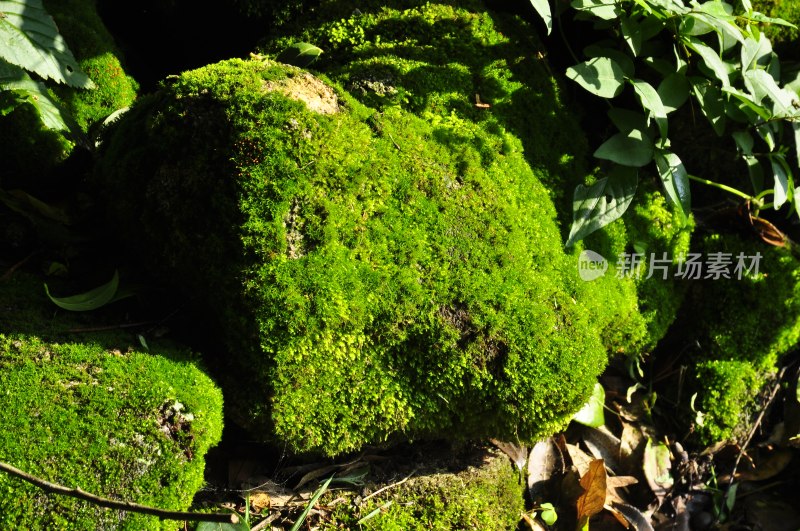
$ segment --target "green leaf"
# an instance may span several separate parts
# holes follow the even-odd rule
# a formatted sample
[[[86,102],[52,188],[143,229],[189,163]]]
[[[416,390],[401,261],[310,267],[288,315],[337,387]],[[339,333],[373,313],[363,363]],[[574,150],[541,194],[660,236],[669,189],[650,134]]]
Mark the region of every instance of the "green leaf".
[[[115,271],[113,278],[107,283],[85,293],[68,297],[60,298],[56,298],[51,295],[47,284],[44,285],[46,294],[52,302],[61,308],[70,311],[90,311],[101,307],[111,302],[117,292],[119,284],[119,276],[118,271]]]
[[[742,44],[740,55],[741,55],[741,67],[744,72],[756,67],[758,65],[766,66],[772,53],[772,47],[768,38],[764,34],[760,34],[756,37],[748,36]]]
[[[695,37],[684,37],[684,42],[687,46],[698,54],[706,65],[722,83],[724,87],[730,86],[730,82],[727,68],[718,54],[711,48]]]
[[[691,211],[691,194],[688,174],[679,157],[673,153],[666,151],[658,151],[655,156],[656,165],[668,199],[678,210],[685,219]]]
[[[624,80],[624,75],[620,66],[612,59],[605,57],[596,57],[567,69],[566,73],[567,77],[579,83],[582,87],[596,95],[605,98],[612,98],[620,94],[623,88]]]
[[[637,129],[645,132],[648,128],[648,122],[647,118],[644,114],[626,109],[613,107],[607,113],[612,122],[621,132],[625,133]]]
[[[794,136],[796,154],[796,158],[800,164],[800,122],[794,121],[792,125]]]
[[[776,134],[773,128],[771,123],[766,123],[756,127],[756,131],[760,137],[764,140],[770,152],[774,151],[777,147]]]
[[[762,119],[760,120],[754,119],[750,122],[754,124],[764,120],[769,120],[772,116],[769,110],[754,101],[753,96],[732,87],[727,87],[722,89],[723,92],[732,96],[738,100],[740,110],[741,110],[752,117]],[[700,97],[698,95],[698,101],[700,101]]]
[[[605,20],[615,20],[618,16],[618,11],[616,5],[616,0],[573,0],[570,5],[578,11],[590,14],[595,17]]]
[[[774,177],[774,194],[773,199],[774,209],[777,210],[787,201],[790,184],[789,183],[789,178],[785,169],[778,159],[779,155],[771,155],[770,160]]]
[[[546,26],[548,36],[551,32],[552,28],[552,18],[550,6],[548,0],[531,0],[531,4],[542,19]]]
[[[655,121],[658,127],[662,139],[667,139],[667,130],[668,126],[667,119],[667,113],[663,106],[661,99],[657,91],[648,83],[644,81],[636,79],[631,82],[643,108]]]
[[[744,78],[745,84],[757,103],[763,103],[764,98],[767,97],[774,103],[773,111],[773,115],[790,116],[795,114],[793,104],[793,95],[780,88],[774,78],[764,70],[758,69],[755,69],[744,72]]]
[[[645,166],[652,160],[654,147],[651,139],[645,135],[639,130],[634,130],[627,133],[619,133],[611,137],[605,142],[594,152],[594,157],[612,161],[624,166],[639,167]]]
[[[686,76],[681,73],[676,72],[667,76],[659,85],[657,91],[666,113],[672,113],[683,105],[689,96],[690,85]]]
[[[726,120],[725,107],[722,94],[719,89],[709,83],[693,84],[693,91],[703,113],[709,121],[717,135],[720,136],[724,133]]]
[[[752,5],[751,0],[740,0],[743,10],[747,13],[751,12],[753,9]]]
[[[35,81],[22,70],[15,66],[8,63],[0,62],[0,88],[12,92],[19,103],[28,103],[33,106],[42,123],[46,128],[54,130],[69,130],[64,113],[59,104],[53,99],[44,83]]]
[[[316,60],[323,52],[323,50],[311,44],[303,42],[299,42],[291,45],[284,50],[276,57],[276,61],[302,68],[306,68]]]
[[[244,522],[240,522],[236,524],[227,523],[205,522],[201,522],[196,526],[196,531],[250,531],[250,527]]]
[[[638,23],[634,20],[628,17],[621,17],[620,21],[620,25],[623,37],[631,50],[635,58],[641,53],[642,43],[642,33]]]
[[[41,0],[0,0],[0,43],[0,58],[14,65],[35,73],[45,79],[49,79],[78,88],[94,88],[94,85],[87,75],[82,71],[63,38],[59,33],[55,23],[45,9]]]
[[[333,475],[322,484],[312,496],[304,510],[295,522],[290,531],[298,531],[301,527],[308,515],[324,492],[325,492],[333,479]]]
[[[738,131],[731,134],[738,148],[743,155],[748,156],[752,156],[752,150],[754,146],[754,138],[749,132],[745,131]]]
[[[539,507],[540,515],[539,515],[543,522],[549,526],[553,526],[557,520],[557,514],[555,508],[552,503],[542,503]]]
[[[604,414],[605,392],[600,383],[595,383],[592,395],[589,400],[571,419],[580,424],[594,428],[600,427],[605,424]]]
[[[744,16],[744,18],[750,21],[764,23],[779,25],[796,29],[797,27],[796,25],[783,19],[779,18],[769,17],[761,13],[757,12],[752,12]]]
[[[632,202],[638,183],[637,169],[620,166],[615,166],[608,177],[599,180],[591,186],[578,185],[575,189],[573,197],[573,221],[566,246],[570,247],[593,232],[607,225],[622,216]]]
[[[762,166],[756,157],[752,156],[743,156],[744,159],[748,167],[748,172],[751,183],[755,192],[760,194],[764,189],[764,171]]]

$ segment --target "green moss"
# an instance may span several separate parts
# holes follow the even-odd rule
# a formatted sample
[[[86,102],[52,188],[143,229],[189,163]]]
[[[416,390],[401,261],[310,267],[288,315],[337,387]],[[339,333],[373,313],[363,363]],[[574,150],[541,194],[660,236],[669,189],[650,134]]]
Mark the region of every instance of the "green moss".
[[[153,353],[136,352],[130,345],[133,338],[111,333],[56,342],[18,331],[17,326],[26,318],[25,327],[56,335],[58,328],[49,318],[54,310],[39,305],[41,283],[15,278],[10,285],[0,285],[0,391],[3,406],[0,410],[0,460],[44,479],[114,499],[127,500],[172,510],[186,510],[203,482],[204,455],[222,436],[222,395],[212,381],[198,369],[193,355],[173,347],[152,344]],[[48,494],[29,484],[0,473],[0,525],[7,529],[174,529],[175,523],[145,516],[99,508],[73,498]],[[20,304],[25,291],[33,299]]]
[[[775,18],[781,18],[796,25],[800,25],[800,6],[795,0],[755,0],[752,2],[754,10]],[[784,26],[771,24],[764,27],[764,32],[768,36],[775,46],[796,46],[797,40],[800,34],[797,28],[792,28]]]
[[[347,504],[338,504],[331,515],[331,521],[323,524],[321,529],[362,528],[368,530],[393,531],[475,529],[490,531],[507,531],[516,527],[524,510],[524,484],[505,456],[487,454],[484,462],[457,472],[442,470],[437,473],[417,474],[408,481],[379,495],[360,505],[357,511]],[[357,526],[357,521],[373,511],[384,506],[379,514]]]
[[[97,13],[94,0],[45,1],[45,6],[56,22],[62,35],[84,71],[88,74],[97,87],[92,90],[81,90],[49,83],[51,93],[64,109],[80,131],[87,133],[91,124],[104,118],[116,110],[130,105],[135,99],[138,86],[134,80],[125,73],[120,63],[120,54]],[[8,154],[0,170],[0,184],[7,188],[41,186],[55,167],[67,158],[75,145],[76,139],[69,133],[50,130],[43,127],[39,118],[32,106],[24,104],[13,111],[10,116],[0,117],[0,141]]]
[[[613,323],[608,333],[617,334],[618,340],[606,343],[621,345],[617,350],[631,354],[636,354],[653,349],[666,334],[668,329],[675,320],[687,290],[687,284],[675,278],[679,261],[689,253],[691,236],[694,228],[694,220],[684,223],[677,212],[667,204],[667,200],[652,182],[643,178],[633,202],[623,217],[589,236],[584,243],[584,247],[598,252],[614,263],[618,263],[623,255],[640,254],[642,258],[640,269],[625,280],[636,295],[622,298],[620,302],[634,300],[638,310],[629,309],[619,315],[630,317],[618,323]],[[652,255],[656,260],[667,259],[670,266],[664,279],[664,271],[652,269],[652,275],[649,261]],[[617,275],[617,270],[612,267],[610,275]],[[619,338],[619,334],[627,334],[627,338]]]
[[[227,335],[231,359],[226,364],[234,414],[254,430],[277,437],[296,449],[339,453],[392,436],[485,437],[530,440],[562,428],[589,393],[607,358],[599,335],[618,310],[612,305],[598,305],[599,315],[586,306],[588,284],[578,281],[576,263],[564,254],[553,206],[538,176],[523,159],[521,143],[510,134],[487,133],[481,125],[454,115],[434,125],[393,106],[377,113],[340,92],[338,113],[318,114],[280,92],[282,84],[293,83],[292,93],[325,94],[329,89],[298,69],[267,61],[230,60],[184,74],[127,114],[108,141],[100,169],[108,200],[120,222],[123,241],[140,242],[134,250],[160,278],[199,300]]]
[[[746,436],[746,429],[752,414],[757,408],[756,397],[764,381],[764,375],[755,369],[751,363],[742,361],[730,361],[719,360],[702,362],[695,367],[696,386],[701,393],[694,407],[703,414],[702,422],[696,425],[696,432],[702,442],[707,444]]]
[[[740,280],[736,272],[730,271],[730,279],[705,280],[693,288],[692,295],[687,301],[686,311],[690,312],[694,331],[706,356],[713,360],[748,361],[759,371],[770,371],[782,355],[789,351],[800,339],[800,262],[786,249],[769,246],[753,241],[746,241],[737,235],[712,235],[704,238],[699,248],[706,258],[712,253],[726,253],[736,267],[738,254],[750,257],[760,253],[757,274],[749,275],[743,274]],[[751,260],[747,258],[744,264],[749,267]]]
[[[359,3],[356,11],[350,2],[324,1],[284,36],[263,44],[266,52],[276,55],[292,42],[305,41],[320,46],[325,53],[311,66],[340,84],[362,103],[379,110],[399,106],[436,125],[458,120],[480,124],[483,130],[501,136],[508,131],[522,141],[526,158],[532,165],[547,169],[541,177],[557,204],[561,203],[565,180],[583,175],[587,141],[577,121],[561,104],[558,84],[544,60],[544,48],[535,29],[514,16],[490,11],[479,1],[428,2],[413,0],[369,1]]]

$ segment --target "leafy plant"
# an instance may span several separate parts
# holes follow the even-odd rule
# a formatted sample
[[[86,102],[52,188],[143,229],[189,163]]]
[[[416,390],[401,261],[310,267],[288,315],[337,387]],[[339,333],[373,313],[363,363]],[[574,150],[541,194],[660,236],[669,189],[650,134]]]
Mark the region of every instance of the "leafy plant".
[[[83,293],[72,296],[60,298],[53,297],[50,293],[47,283],[43,286],[48,297],[54,304],[63,309],[70,311],[90,311],[133,295],[132,291],[119,290],[119,274],[117,270],[110,281],[98,287]]]
[[[566,75],[595,96],[608,100],[608,117],[618,131],[595,150],[594,157],[612,163],[609,176],[588,187],[577,186],[573,201],[573,221],[567,247],[621,216],[630,204],[636,188],[636,169],[654,165],[668,199],[685,220],[691,212],[691,180],[714,187],[748,201],[756,216],[761,209],[787,207],[798,213],[800,188],[795,188],[796,165],[789,164],[793,156],[786,144],[793,141],[800,153],[800,103],[792,85],[781,78],[780,64],[768,38],[759,29],[760,22],[795,27],[785,20],[768,17],[754,10],[750,0],[740,0],[738,11],[726,1],[640,0],[572,0],[576,19],[593,21],[595,27],[617,40],[603,40],[584,49],[585,60],[567,69]],[[669,131],[675,111],[693,100],[719,136],[730,135],[750,176],[750,188],[746,190],[689,174],[679,155],[672,150]],[[551,13],[540,1],[531,1],[548,25]],[[639,102],[634,110],[616,105],[619,100]]]
[[[93,82],[81,69],[50,15],[46,11],[41,0],[0,0],[0,38],[3,42],[0,52],[0,94],[7,92],[10,97],[0,102],[0,114],[5,115],[23,103],[30,103],[35,108],[46,128],[69,131],[68,120],[63,111],[50,95],[44,82],[32,78],[30,73],[43,80],[50,80],[76,88],[87,89],[95,88]]]

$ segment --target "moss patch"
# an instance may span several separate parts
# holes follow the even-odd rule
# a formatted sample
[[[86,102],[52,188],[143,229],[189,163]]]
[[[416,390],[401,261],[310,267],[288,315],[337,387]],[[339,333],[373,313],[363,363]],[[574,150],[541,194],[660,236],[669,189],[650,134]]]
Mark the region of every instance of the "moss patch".
[[[516,527],[524,508],[524,485],[520,477],[506,457],[489,451],[476,463],[460,471],[441,469],[437,471],[417,471],[411,479],[398,487],[392,488],[356,507],[348,504],[341,504],[332,512],[331,521],[323,524],[322,529],[356,528],[357,521],[377,509],[382,508],[378,514],[361,524],[362,529],[388,531],[474,529],[490,531],[507,531]],[[382,484],[367,487],[366,492],[377,490]],[[345,499],[353,498],[345,494]],[[398,475],[397,480],[403,479]]]
[[[28,309],[36,304],[28,301],[25,310],[19,306],[19,293],[35,294],[31,287],[41,285],[13,279],[11,285],[0,285],[0,391],[3,406],[0,410],[0,459],[41,478],[103,496],[177,510],[186,510],[203,482],[204,455],[222,436],[222,396],[217,386],[197,367],[195,356],[174,347],[153,345],[153,353],[136,352],[125,335],[83,336],[78,340],[55,342],[17,331],[15,316],[22,314],[30,318],[53,313],[52,309]],[[25,482],[0,473],[0,523],[7,529],[174,529],[175,523],[145,516],[99,508],[72,498],[47,494]],[[26,324],[47,335],[54,325],[40,319]]]
[[[231,359],[226,365],[234,413],[244,423],[297,449],[338,453],[385,440],[391,435],[532,439],[562,428],[587,396],[607,357],[600,336],[618,309],[609,303],[588,311],[587,285],[578,279],[575,262],[564,254],[553,206],[540,180],[524,159],[519,141],[454,115],[435,125],[393,106],[376,113],[339,91],[341,113],[322,115],[266,85],[305,74],[297,69],[268,61],[231,60],[186,73],[125,116],[107,144],[101,169],[103,182],[126,241],[141,243],[134,251],[161,278],[199,300],[227,335]]]

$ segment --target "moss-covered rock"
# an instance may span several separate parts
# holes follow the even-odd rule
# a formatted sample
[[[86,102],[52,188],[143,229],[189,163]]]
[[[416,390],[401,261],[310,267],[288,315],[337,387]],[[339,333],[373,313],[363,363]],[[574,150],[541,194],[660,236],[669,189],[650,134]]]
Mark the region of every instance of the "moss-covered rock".
[[[276,437],[297,449],[339,453],[401,433],[407,436],[484,437],[529,440],[561,428],[583,402],[606,361],[601,332],[616,316],[617,306],[608,304],[587,308],[589,284],[579,281],[575,261],[564,254],[553,206],[537,175],[526,163],[519,140],[454,115],[434,125],[393,106],[378,113],[298,69],[265,60],[231,60],[183,74],[129,112],[106,141],[100,175],[126,241],[139,244],[134,251],[157,274],[210,312],[226,335],[231,357],[225,361],[234,413],[251,428]]]
[[[715,234],[705,236],[696,247],[705,264],[715,259],[729,262],[726,273],[730,278],[706,278],[708,269],[702,273],[703,279],[694,283],[682,309],[683,316],[679,326],[681,333],[697,341],[698,347],[693,354],[697,398],[694,408],[705,414],[704,425],[696,427],[702,440],[708,442],[739,436],[757,407],[756,400],[759,391],[768,380],[781,356],[794,348],[800,338],[800,262],[789,249],[769,246],[736,234]]]
[[[516,528],[524,509],[525,486],[520,476],[505,456],[494,452],[485,452],[476,459],[474,455],[469,461],[470,465],[459,470],[449,470],[444,467],[438,470],[413,470],[404,475],[394,475],[394,482],[403,477],[410,476],[408,481],[355,506],[348,504],[337,504],[329,522],[321,523],[321,529],[350,529],[358,527],[368,530],[393,531],[476,529],[488,531],[508,531]],[[358,526],[357,522],[380,507],[380,512]],[[365,492],[373,491],[386,485],[377,484],[366,487]],[[352,496],[344,493],[345,500]],[[335,496],[340,497],[342,493],[338,491]]]
[[[134,80],[125,73],[120,61],[120,54],[96,11],[95,0],[60,0],[45,2],[45,7],[55,20],[62,35],[82,68],[97,86],[93,90],[75,89],[50,83],[51,93],[56,101],[60,103],[80,132],[87,133],[91,124],[104,118],[116,110],[130,105],[135,99],[138,86]],[[77,140],[73,134],[45,129],[33,107],[24,103],[6,117],[0,117],[0,142],[8,154],[0,170],[0,185],[7,188],[22,187],[43,183],[52,170],[69,156]]]
[[[696,433],[703,442],[710,443],[743,437],[747,435],[747,429],[757,405],[755,400],[765,380],[765,374],[756,370],[751,363],[744,361],[715,360],[701,362],[694,368],[695,386],[701,390],[695,403],[695,410],[702,415],[700,419],[695,418]]]
[[[25,324],[46,334],[55,329],[49,318],[54,312],[37,304],[44,298],[40,283],[16,279],[0,286],[0,403],[0,460],[44,479],[110,498],[132,501],[171,510],[186,510],[203,482],[204,457],[209,448],[220,441],[222,425],[222,396],[216,385],[196,366],[196,357],[173,347],[155,345],[149,354],[132,349],[130,338],[109,333],[97,336],[73,336],[72,341],[54,342],[16,330],[16,314],[36,319]],[[132,513],[103,509],[73,498],[48,494],[21,480],[0,473],[0,525],[6,529],[174,529],[175,523]]]

